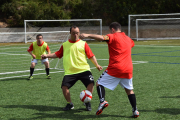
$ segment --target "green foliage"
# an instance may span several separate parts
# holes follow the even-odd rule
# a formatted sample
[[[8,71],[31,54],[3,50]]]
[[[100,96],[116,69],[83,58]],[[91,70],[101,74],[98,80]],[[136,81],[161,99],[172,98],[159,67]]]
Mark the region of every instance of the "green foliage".
[[[69,19],[69,12],[64,10],[62,6],[58,6],[54,3],[53,2],[49,3],[48,4],[43,2],[26,1],[24,2],[19,2],[5,3],[2,8],[3,12],[7,13],[5,17],[8,19],[10,15],[11,16],[13,17],[14,24],[9,24],[12,26],[24,26],[24,20],[45,20],[52,19],[50,20],[57,19]],[[40,23],[34,23],[37,24],[42,24]],[[7,21],[11,21],[13,20],[9,20]]]
[[[4,18],[5,19],[13,18],[13,22],[10,26],[23,26],[23,21],[29,19],[37,20],[38,19],[42,20],[43,19],[103,19],[103,25],[108,25],[112,22],[115,21],[119,22],[123,25],[127,25],[128,23],[128,15],[131,14],[153,14],[172,13],[176,13],[180,11],[180,1],[178,0],[162,0],[158,1],[150,0],[137,0],[139,1],[131,0],[110,0],[112,1],[106,0],[52,0],[1,0],[0,3],[0,9],[3,13],[0,12]]]

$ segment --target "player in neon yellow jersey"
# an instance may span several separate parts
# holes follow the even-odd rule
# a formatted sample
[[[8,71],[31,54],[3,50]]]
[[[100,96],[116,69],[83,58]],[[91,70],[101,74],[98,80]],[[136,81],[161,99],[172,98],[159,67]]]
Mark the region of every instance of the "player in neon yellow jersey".
[[[49,55],[51,53],[49,47],[47,43],[43,41],[43,36],[40,34],[39,33],[36,37],[36,41],[33,42],[30,46],[28,50],[27,50],[32,57],[30,69],[30,75],[28,79],[28,80],[33,79],[33,74],[36,63],[37,65],[38,60],[41,60],[42,64],[44,64],[46,68],[47,79],[51,79],[50,75],[49,74],[49,63],[48,59],[41,59],[41,55],[44,54],[46,54],[46,50],[47,51]]]
[[[67,41],[63,43],[63,44],[57,52],[50,54],[40,56],[44,59],[49,58],[58,58],[56,57],[62,58],[63,56],[63,63],[65,74],[64,78],[63,79],[61,87],[65,98],[67,102],[67,104],[65,108],[62,109],[65,110],[70,110],[74,108],[74,106],[72,102],[70,97],[70,93],[69,89],[79,80],[84,84],[87,89],[88,90],[92,93],[93,92],[94,84],[94,79],[91,72],[90,71],[90,67],[88,63],[87,62],[86,56],[89,58],[99,71],[102,70],[102,67],[98,64],[95,56],[92,52],[90,48],[86,42],[79,39],[80,31],[78,27],[76,26],[72,26],[70,29],[71,38]],[[89,102],[90,103],[85,103],[86,105],[86,109],[87,111],[91,111],[91,103]]]

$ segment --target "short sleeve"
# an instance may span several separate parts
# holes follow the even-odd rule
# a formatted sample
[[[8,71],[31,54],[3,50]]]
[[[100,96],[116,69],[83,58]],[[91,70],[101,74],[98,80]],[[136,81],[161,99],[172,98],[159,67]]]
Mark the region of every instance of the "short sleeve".
[[[63,56],[63,44],[60,49],[57,51],[55,53],[57,57],[62,58]]]
[[[88,59],[94,56],[94,55],[89,46],[86,42],[85,44],[85,52],[88,58]]]
[[[112,34],[107,34],[107,35],[109,38],[108,44],[111,44],[114,38],[114,35]]]
[[[133,40],[131,38],[131,48],[135,46],[135,44]]]
[[[33,51],[33,42],[28,49],[27,51],[29,52]]]
[[[47,52],[51,50],[50,49],[48,45],[47,44],[46,50]]]

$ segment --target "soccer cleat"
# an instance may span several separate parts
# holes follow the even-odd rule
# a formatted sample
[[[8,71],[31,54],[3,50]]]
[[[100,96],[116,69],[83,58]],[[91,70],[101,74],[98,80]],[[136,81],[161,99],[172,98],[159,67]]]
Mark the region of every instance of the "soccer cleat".
[[[103,111],[104,108],[108,107],[108,105],[109,105],[107,101],[103,101],[105,102],[99,104],[98,110],[96,111],[96,115],[100,115]]]
[[[74,108],[73,104],[67,104],[66,107],[63,108],[64,111],[68,111],[69,110],[74,109]]]
[[[51,76],[49,75],[47,75],[47,79],[51,79]]]
[[[33,78],[33,76],[29,76],[28,80],[34,79]]]
[[[91,107],[91,103],[89,102],[84,104],[86,105],[86,109],[87,111],[91,111],[92,110]]]
[[[134,111],[132,116],[135,118],[139,117],[139,113],[138,110],[136,110]]]

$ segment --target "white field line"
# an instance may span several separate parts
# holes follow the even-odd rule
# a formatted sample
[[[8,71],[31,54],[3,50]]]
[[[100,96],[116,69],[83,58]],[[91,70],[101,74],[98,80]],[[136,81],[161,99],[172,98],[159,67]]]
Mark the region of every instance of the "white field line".
[[[29,70],[22,70],[24,71],[20,71],[8,72],[0,73],[0,75],[12,74],[19,73],[25,73],[31,71]],[[45,69],[34,69],[37,71],[43,70]],[[93,68],[89,68],[91,69],[95,69],[97,67],[91,67]],[[102,67],[106,67],[108,66],[104,66]],[[51,69],[52,69],[52,68],[51,67]],[[63,70],[63,72],[64,72],[64,71]]]
[[[144,63],[148,63],[148,61],[132,61],[134,65],[135,64],[139,64]],[[108,59],[96,59],[99,60],[110,60]]]
[[[2,50],[13,49],[11,50],[16,49],[20,49],[24,48],[28,49],[30,47],[16,47],[4,48],[0,47],[0,51],[2,48]]]
[[[0,73],[0,75],[12,74],[19,73],[25,73],[30,71],[28,70],[24,70],[22,71],[18,71],[8,72]],[[144,63],[148,63],[148,61],[133,61],[133,64],[139,64]],[[108,59],[96,59],[99,60],[110,60]],[[36,71],[43,70],[45,69],[36,69]],[[91,69],[95,69],[97,67],[91,67],[93,68],[89,68]],[[101,66],[104,67],[109,67],[107,66]]]
[[[23,60],[26,61],[31,61],[31,56],[27,57],[21,57],[23,56],[17,58],[13,58],[13,60],[19,60],[18,62],[23,62],[21,60],[23,59],[27,59],[28,58],[30,60]],[[6,61],[8,59],[4,58],[1,57],[1,58],[1,62],[8,62]],[[0,55],[1,56],[5,56],[4,55]],[[6,60],[5,61],[2,61],[2,60]],[[13,62],[14,62],[15,61],[13,61]]]
[[[180,47],[180,46],[163,46],[151,45],[135,45],[134,48],[135,46],[142,47]]]
[[[22,71],[18,71],[10,72],[0,73],[0,75],[8,74],[21,73],[25,73],[31,71],[29,70],[26,70]],[[37,71],[41,70],[43,69],[34,69]]]
[[[146,47],[180,47],[180,46],[170,46],[166,45],[168,46],[164,46],[152,45],[137,45],[135,44],[134,48],[135,46]],[[87,44],[90,45],[97,45],[100,46],[98,45],[107,46],[109,45],[105,44]]]
[[[0,53],[0,54],[11,55],[21,55],[30,56],[30,54],[13,54],[7,53],[3,52],[5,53]]]
[[[105,44],[87,44],[90,45],[97,45],[100,46],[98,45],[107,46],[109,45]]]
[[[14,47],[6,48],[4,47],[8,47],[12,45],[7,45],[5,46],[0,46],[0,49],[4,49],[2,50],[9,49],[18,49],[27,48],[27,50],[29,46],[27,47]],[[150,45],[134,45],[136,46],[149,47],[180,47],[180,46],[164,46]],[[109,46],[106,44],[87,44],[90,45],[96,45],[101,46],[99,45],[104,46]],[[51,46],[59,46],[60,48],[61,44],[56,44],[58,45],[48,45]],[[17,43],[17,45],[18,45],[18,44]]]
[[[28,49],[30,45],[26,47],[12,47],[9,45],[7,46],[0,46],[0,50],[3,49],[1,50],[13,49],[11,50],[16,49],[20,49],[25,48],[27,50]],[[57,44],[55,45],[47,45],[51,47],[54,46],[59,46],[60,49],[61,44]]]
[[[5,79],[16,78],[21,77],[28,76],[30,75],[19,75],[21,76],[16,76],[6,77],[0,78],[0,80]],[[54,72],[49,72],[52,73],[56,73],[63,72],[65,71],[58,71]],[[37,74],[32,74],[34,75],[47,74],[45,73],[39,73]],[[91,67],[93,68],[89,68],[92,69],[96,69],[96,67]],[[29,70],[24,70],[27,71],[29,72]],[[106,67],[108,66],[104,66],[102,67]],[[39,70],[41,70],[40,68]]]
[[[8,77],[0,78],[0,80],[5,79],[16,78],[21,77],[28,76],[30,75],[23,75],[19,76],[14,76]],[[63,72],[65,71],[58,71],[54,72],[50,72],[52,73],[56,73]],[[47,74],[45,73],[39,73],[37,74],[32,74],[34,75]]]

